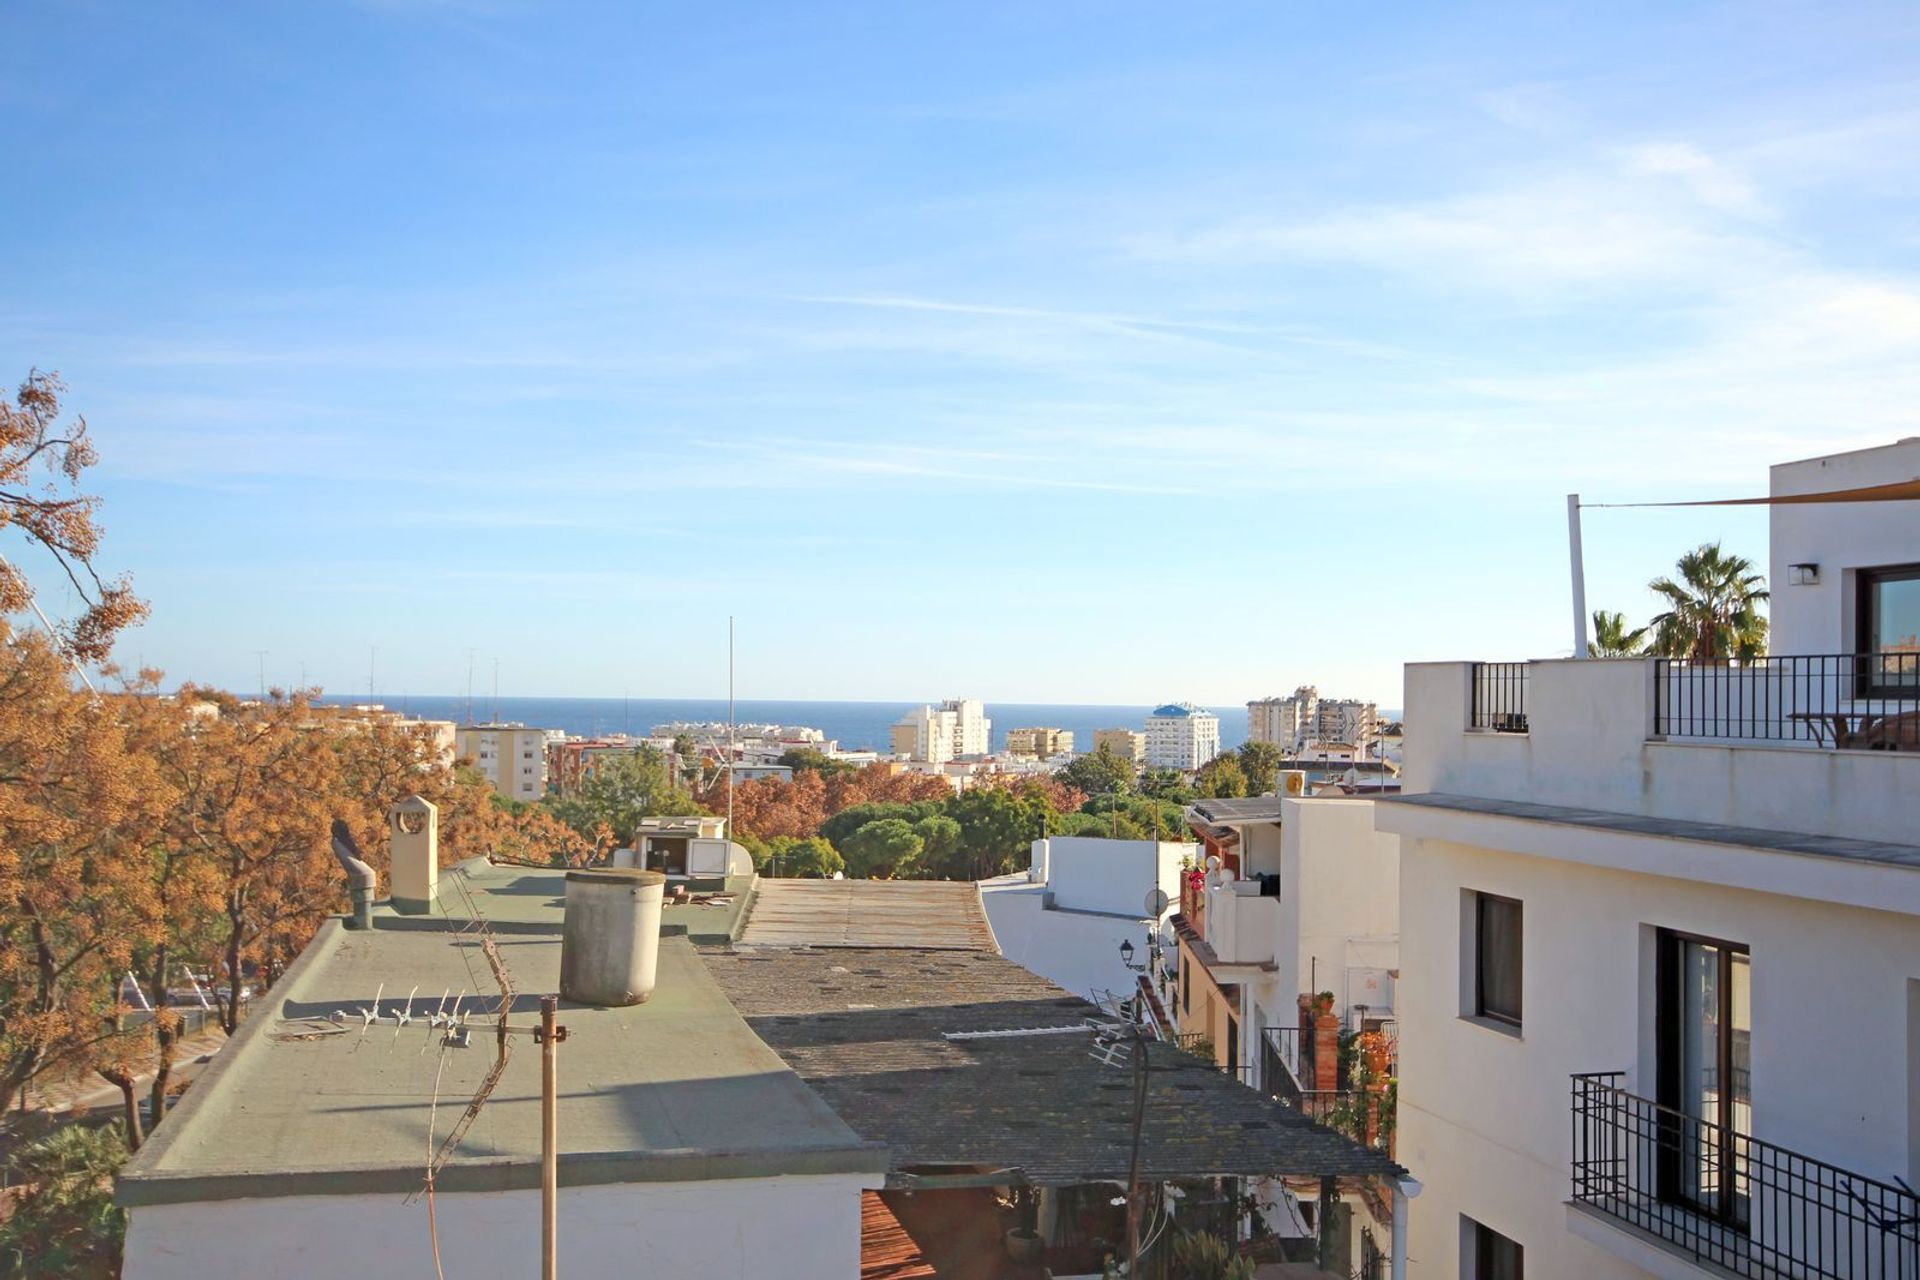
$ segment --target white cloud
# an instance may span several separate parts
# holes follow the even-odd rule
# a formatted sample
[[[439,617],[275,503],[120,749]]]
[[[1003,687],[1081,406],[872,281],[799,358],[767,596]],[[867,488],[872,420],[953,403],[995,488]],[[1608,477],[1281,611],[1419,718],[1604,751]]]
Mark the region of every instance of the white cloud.
[[[1755,213],[1763,211],[1756,192],[1746,178],[1694,146],[1685,143],[1663,142],[1630,147],[1623,152],[1626,170],[1635,174],[1674,178],[1682,182],[1698,201],[1711,207],[1735,213]]]

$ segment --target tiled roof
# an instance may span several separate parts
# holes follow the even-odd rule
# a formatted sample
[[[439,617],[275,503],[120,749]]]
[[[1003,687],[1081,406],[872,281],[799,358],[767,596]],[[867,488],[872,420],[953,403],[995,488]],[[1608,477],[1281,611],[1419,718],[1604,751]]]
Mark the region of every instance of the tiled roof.
[[[1094,1035],[1078,1032],[950,1040],[946,1033],[1081,1027],[1102,1016],[1095,1007],[1000,956],[976,951],[799,948],[788,950],[707,951],[704,958],[717,981],[749,1024],[864,1139],[889,1145],[896,1180],[911,1186],[903,1171],[930,1166],[1017,1169],[1036,1186],[1126,1179],[1131,1145],[1132,1081],[1130,1068],[1103,1066],[1090,1055]],[[1213,1176],[1397,1175],[1400,1171],[1384,1154],[1360,1146],[1169,1045],[1156,1042],[1147,1049],[1152,1068],[1142,1150],[1143,1176],[1152,1180]]]

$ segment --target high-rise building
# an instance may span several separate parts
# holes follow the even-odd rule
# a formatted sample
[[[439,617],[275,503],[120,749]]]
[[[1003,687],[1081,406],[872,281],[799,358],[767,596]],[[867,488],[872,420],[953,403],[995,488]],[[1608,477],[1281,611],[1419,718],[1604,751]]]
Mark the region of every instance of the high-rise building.
[[[497,793],[514,800],[538,800],[546,794],[548,777],[548,731],[518,723],[462,725],[455,731],[459,756],[473,759],[475,766],[490,782]]]
[[[1288,697],[1272,697],[1248,702],[1248,741],[1271,744],[1292,755],[1314,742],[1339,742],[1361,747],[1372,740],[1379,726],[1376,704],[1354,699],[1323,699],[1315,686],[1300,686]]]
[[[1074,735],[1072,731],[1053,727],[1012,728],[1008,733],[1007,754],[1046,759],[1072,753],[1074,749]]]
[[[1140,731],[1123,728],[1096,729],[1094,736],[1094,751],[1105,750],[1118,757],[1138,765],[1144,763],[1146,756],[1146,735]]]
[[[924,706],[909,713],[894,725],[892,746],[895,754],[935,763],[971,756],[983,756],[989,753],[991,724],[980,701],[972,699],[949,699],[938,707]]]
[[[1146,728],[1146,763],[1150,766],[1190,770],[1197,769],[1218,755],[1220,746],[1219,721],[1217,716],[1190,703],[1171,703],[1155,708],[1148,718]]]

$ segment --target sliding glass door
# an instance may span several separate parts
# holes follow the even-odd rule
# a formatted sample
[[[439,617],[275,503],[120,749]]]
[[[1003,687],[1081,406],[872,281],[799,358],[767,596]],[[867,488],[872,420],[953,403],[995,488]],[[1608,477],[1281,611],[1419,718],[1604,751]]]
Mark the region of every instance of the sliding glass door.
[[[1660,1006],[1658,1012],[1659,1102],[1678,1113],[1663,1123],[1661,1136],[1661,1187],[1663,1198],[1681,1203],[1729,1225],[1744,1229],[1749,1217],[1747,1174],[1741,1137],[1751,1132],[1751,988],[1749,956],[1744,946],[1663,931],[1659,966]]]

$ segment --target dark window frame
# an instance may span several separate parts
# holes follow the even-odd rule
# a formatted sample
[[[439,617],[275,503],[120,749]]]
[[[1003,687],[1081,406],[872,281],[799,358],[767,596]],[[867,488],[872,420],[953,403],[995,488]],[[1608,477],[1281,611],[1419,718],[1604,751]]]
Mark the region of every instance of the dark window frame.
[[[1524,903],[1519,899],[1496,894],[1475,891],[1473,910],[1474,944],[1473,968],[1474,974],[1474,1016],[1516,1028],[1522,1027],[1524,1004]],[[1511,1011],[1491,1006],[1488,1001],[1487,982],[1487,921],[1486,908],[1490,903],[1514,907],[1516,915],[1513,934],[1516,1007]]]
[[[1472,1225],[1474,1238],[1473,1261],[1475,1280],[1493,1280],[1497,1275],[1494,1269],[1498,1259],[1494,1256],[1502,1245],[1511,1247],[1513,1266],[1511,1273],[1513,1280],[1524,1280],[1524,1246],[1474,1219],[1468,1218]]]
[[[1870,659],[1875,652],[1876,600],[1875,588],[1884,583],[1920,580],[1920,564],[1902,564],[1856,570],[1854,650],[1861,660],[1858,674],[1856,696],[1906,698],[1916,696],[1914,684],[1883,683],[1875,679],[1880,670]]]
[[[1683,948],[1689,944],[1711,946],[1718,952],[1716,1023],[1721,1031],[1716,1050],[1715,1069],[1719,1080],[1729,1082],[1733,1079],[1732,957],[1745,956],[1751,973],[1752,952],[1749,944],[1686,931],[1661,928],[1656,931],[1655,1066],[1656,1101],[1664,1108],[1683,1111],[1681,1093],[1682,1003],[1679,997]],[[1684,1193],[1682,1163],[1686,1155],[1684,1138],[1677,1123],[1663,1119],[1658,1144],[1657,1184],[1660,1199],[1706,1215],[1735,1230],[1748,1230],[1750,1210],[1723,1186],[1717,1205],[1706,1205]],[[1734,1089],[1728,1085],[1719,1088],[1717,1114],[1711,1118],[1720,1139],[1713,1166],[1720,1171],[1735,1171],[1737,1138],[1734,1122]]]

